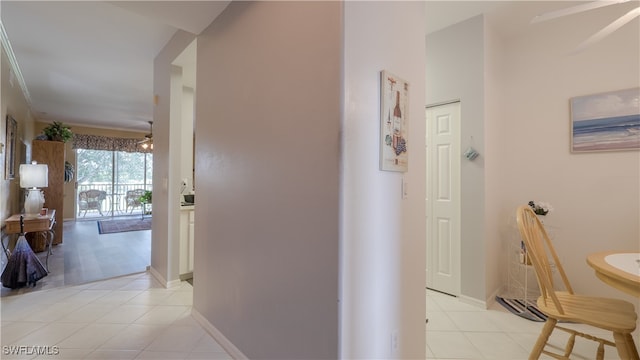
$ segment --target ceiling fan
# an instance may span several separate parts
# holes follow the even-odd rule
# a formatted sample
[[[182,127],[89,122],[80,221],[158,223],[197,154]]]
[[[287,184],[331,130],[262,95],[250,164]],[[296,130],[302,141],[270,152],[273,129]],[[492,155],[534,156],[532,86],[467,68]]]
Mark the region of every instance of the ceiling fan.
[[[531,21],[532,24],[582,12],[601,8],[607,6],[620,4],[632,1],[638,2],[638,0],[598,0],[596,1],[590,2],[538,15],[534,17]],[[637,6],[594,34],[576,47],[571,53],[577,53],[582,51],[593,44],[601,40],[614,32],[640,15],[640,5]]]
[[[143,140],[138,141],[138,143],[145,150],[149,148],[153,151],[153,121],[147,121],[150,125],[150,133],[145,135]]]

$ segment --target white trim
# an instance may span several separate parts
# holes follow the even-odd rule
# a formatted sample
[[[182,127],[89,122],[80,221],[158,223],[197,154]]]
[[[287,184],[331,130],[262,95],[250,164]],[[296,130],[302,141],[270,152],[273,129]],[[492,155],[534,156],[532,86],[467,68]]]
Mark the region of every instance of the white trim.
[[[505,288],[505,284],[494,291],[486,301],[487,309],[496,303],[496,297],[500,294],[504,293]]]
[[[212,336],[233,359],[238,360],[246,360],[250,359],[246,356],[214,326],[202,315],[193,307],[191,313],[194,319]]]
[[[464,295],[460,295],[458,298],[461,302],[474,306],[484,309],[487,309],[487,305],[485,301],[482,301],[475,298],[469,297]]]
[[[162,285],[167,289],[176,287],[180,286],[181,282],[182,281],[178,279],[176,280],[168,281],[155,269],[151,266],[147,266],[147,269],[152,276]]]
[[[147,269],[152,276],[159,282],[164,286],[166,283],[166,281],[162,275],[156,270],[151,266],[149,266],[151,265],[147,266]]]
[[[425,109],[427,109],[444,105],[461,102],[461,100],[459,99],[455,99],[453,100],[449,100],[425,105]]]
[[[10,65],[22,91],[28,106],[31,108],[32,103],[30,94],[28,90],[22,74],[16,59],[3,24],[0,19],[0,41],[7,55]]]
[[[177,287],[181,286],[182,281],[179,279],[175,279],[177,280],[168,281],[170,282],[166,283],[166,288],[168,288],[168,289]]]

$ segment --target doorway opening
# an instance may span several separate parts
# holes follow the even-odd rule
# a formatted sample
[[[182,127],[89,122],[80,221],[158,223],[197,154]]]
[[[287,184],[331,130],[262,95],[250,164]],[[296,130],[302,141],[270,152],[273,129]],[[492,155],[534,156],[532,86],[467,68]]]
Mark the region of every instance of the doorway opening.
[[[143,206],[139,198],[146,191],[152,191],[153,154],[147,153],[100,150],[77,149],[76,155],[77,161],[76,174],[77,178],[76,215],[77,220],[104,218],[120,216],[139,216],[150,209]]]

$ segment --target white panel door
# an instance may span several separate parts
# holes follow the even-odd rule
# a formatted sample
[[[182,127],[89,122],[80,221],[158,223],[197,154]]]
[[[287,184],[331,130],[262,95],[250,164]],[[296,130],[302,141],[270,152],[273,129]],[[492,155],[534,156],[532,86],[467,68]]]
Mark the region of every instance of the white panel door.
[[[460,295],[460,153],[460,102],[447,104],[427,108],[426,113],[427,124],[426,129],[426,163],[427,181],[426,187],[427,265],[427,287],[454,295]]]

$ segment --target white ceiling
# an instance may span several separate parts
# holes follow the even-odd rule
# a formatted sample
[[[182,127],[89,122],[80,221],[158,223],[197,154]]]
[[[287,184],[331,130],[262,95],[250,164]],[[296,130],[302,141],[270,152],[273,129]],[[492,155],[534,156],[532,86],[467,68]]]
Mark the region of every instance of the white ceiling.
[[[230,1],[128,1],[124,2],[80,1],[3,1],[1,5],[2,22],[28,90],[34,115],[40,120],[47,122],[56,120],[71,124],[145,131],[149,128],[148,120],[152,120],[153,100],[153,59],[179,28],[197,34],[204,30],[224,9]]]
[[[21,1],[1,0],[1,18],[29,92],[34,115],[45,122],[60,121],[70,124],[147,131],[153,108],[153,59],[178,29],[198,34],[208,26],[226,7],[230,1],[69,1]],[[482,13],[507,38],[517,37],[523,31],[531,30],[530,20],[538,14],[575,5],[582,2],[542,1],[439,1],[427,0],[426,5],[426,28],[428,33],[438,30]],[[629,10],[621,9],[609,9],[616,16],[603,18],[600,28]],[[638,0],[625,5],[627,9],[638,4]],[[594,21],[593,14],[588,21]],[[585,34],[585,39],[592,34]]]

